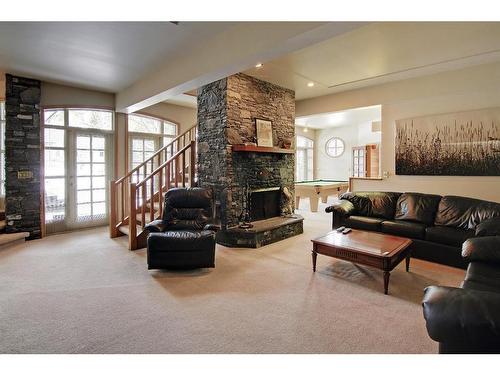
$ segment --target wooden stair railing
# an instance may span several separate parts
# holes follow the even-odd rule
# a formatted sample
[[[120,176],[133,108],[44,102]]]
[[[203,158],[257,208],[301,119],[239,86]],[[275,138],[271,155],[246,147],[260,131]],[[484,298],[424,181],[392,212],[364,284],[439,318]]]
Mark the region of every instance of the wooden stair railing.
[[[156,152],[149,158],[118,180],[110,182],[110,238],[118,237],[125,232],[129,237],[129,249],[133,250],[145,246],[145,234],[143,229],[148,222],[160,217],[162,213],[162,194],[172,187],[185,186],[194,186],[196,169],[196,126],[189,129],[184,133],[177,137],[170,143]]]

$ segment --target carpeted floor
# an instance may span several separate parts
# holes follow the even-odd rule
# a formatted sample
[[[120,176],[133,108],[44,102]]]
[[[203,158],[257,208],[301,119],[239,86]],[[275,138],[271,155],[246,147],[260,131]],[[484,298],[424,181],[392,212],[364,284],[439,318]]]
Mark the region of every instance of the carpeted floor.
[[[424,287],[433,284],[458,286],[464,271],[413,259],[410,273],[404,272],[404,262],[391,273],[390,296],[383,295],[381,271],[322,256],[318,256],[318,271],[314,274],[311,269],[310,240],[330,230],[330,215],[323,213],[309,214],[306,207],[300,213],[306,217],[304,234],[260,249],[234,249],[217,246],[216,269],[184,272],[150,271],[146,269],[145,249],[133,253],[126,249],[126,238],[110,239],[106,228],[62,234],[0,250],[0,352],[5,353],[436,353],[437,345],[427,337],[420,303]]]

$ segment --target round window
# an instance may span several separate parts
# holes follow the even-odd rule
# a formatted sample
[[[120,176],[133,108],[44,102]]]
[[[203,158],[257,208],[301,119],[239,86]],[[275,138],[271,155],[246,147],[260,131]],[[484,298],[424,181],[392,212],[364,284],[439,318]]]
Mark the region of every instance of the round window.
[[[343,140],[337,137],[332,137],[334,138],[329,139],[326,144],[326,153],[331,157],[338,157],[342,155],[344,151],[345,147],[344,142]]]

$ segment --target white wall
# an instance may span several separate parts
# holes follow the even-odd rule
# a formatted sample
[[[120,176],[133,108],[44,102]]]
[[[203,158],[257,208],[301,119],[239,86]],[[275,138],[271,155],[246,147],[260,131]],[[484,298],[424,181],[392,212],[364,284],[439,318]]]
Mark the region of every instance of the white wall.
[[[338,127],[316,130],[315,149],[316,158],[315,171],[315,175],[317,179],[323,179],[346,180],[352,175],[352,157],[351,153],[352,147],[365,145],[371,143],[380,143],[380,132],[372,133],[371,128],[371,122],[364,123]],[[340,156],[336,158],[332,158],[326,154],[326,142],[333,137],[337,137],[343,140],[345,145],[344,153]]]
[[[500,176],[483,177],[475,176],[395,176],[395,120],[403,118],[500,106],[500,62],[422,77],[384,84],[296,102],[296,117],[379,104],[382,104],[382,130],[381,159],[382,171],[389,172],[389,177],[381,181],[356,180],[353,186],[354,190],[409,191],[467,196],[500,202]]]

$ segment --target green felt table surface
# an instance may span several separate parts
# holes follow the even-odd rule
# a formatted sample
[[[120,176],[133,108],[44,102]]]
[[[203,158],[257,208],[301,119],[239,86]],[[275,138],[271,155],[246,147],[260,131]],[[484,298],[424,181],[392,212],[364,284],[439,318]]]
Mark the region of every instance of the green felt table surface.
[[[314,186],[329,185],[343,183],[348,183],[348,181],[338,180],[328,180],[324,179],[326,180],[316,180],[302,181],[298,181],[294,183],[297,185],[309,185]]]

